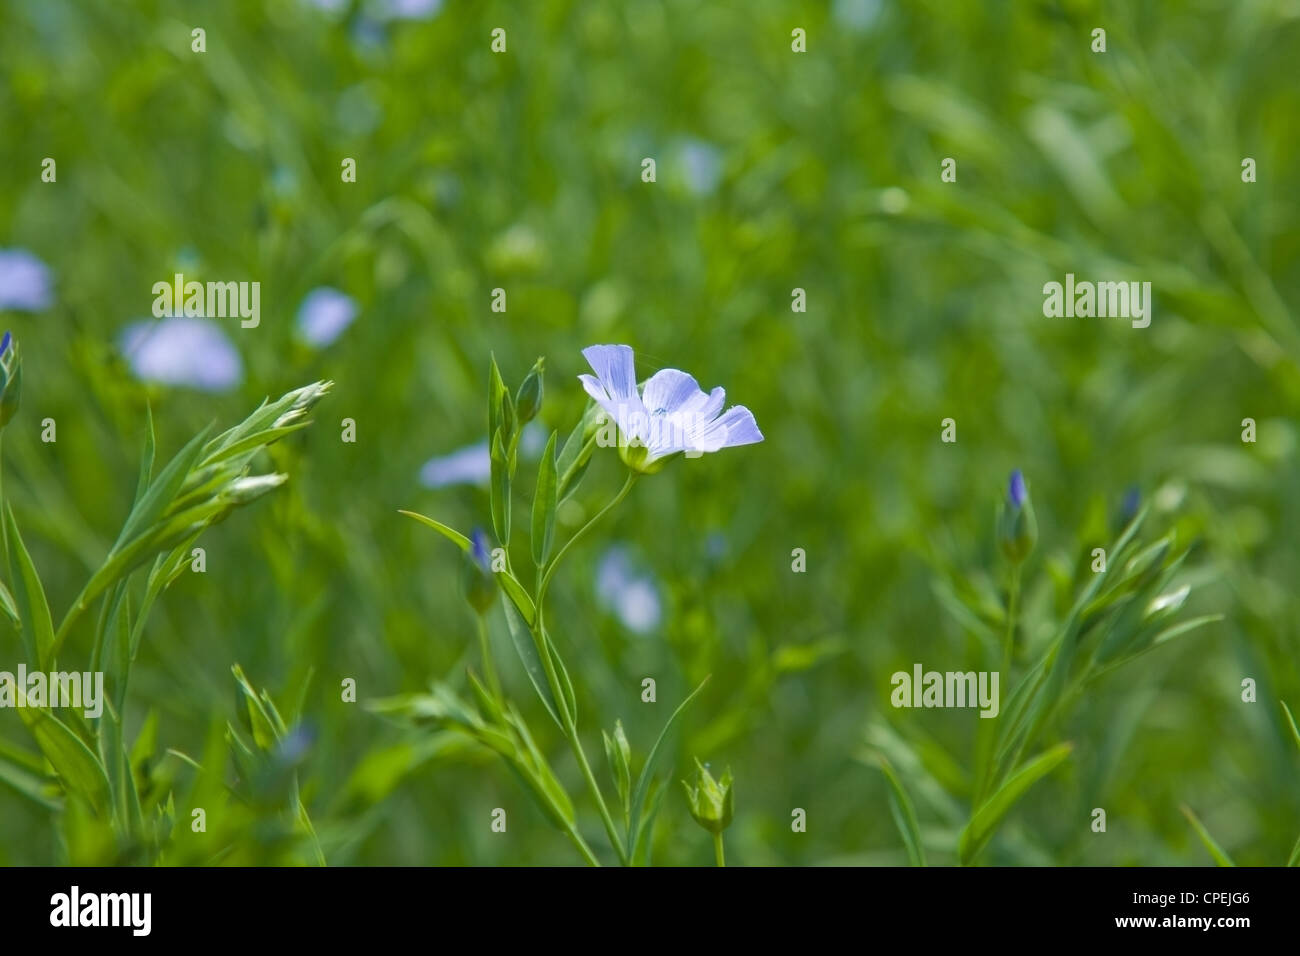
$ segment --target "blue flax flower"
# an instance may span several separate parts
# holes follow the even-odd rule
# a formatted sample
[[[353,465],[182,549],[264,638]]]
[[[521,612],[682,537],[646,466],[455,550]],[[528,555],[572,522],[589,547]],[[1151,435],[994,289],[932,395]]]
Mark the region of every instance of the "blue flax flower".
[[[751,412],[743,406],[734,406],[722,412],[726,394],[720,386],[705,394],[691,375],[668,367],[653,374],[639,393],[635,374],[633,349],[626,345],[594,345],[582,351],[596,375],[579,375],[586,391],[599,404],[617,428],[620,453],[629,466],[646,473],[657,471],[668,458],[682,452],[691,457],[729,447],[764,441]]]

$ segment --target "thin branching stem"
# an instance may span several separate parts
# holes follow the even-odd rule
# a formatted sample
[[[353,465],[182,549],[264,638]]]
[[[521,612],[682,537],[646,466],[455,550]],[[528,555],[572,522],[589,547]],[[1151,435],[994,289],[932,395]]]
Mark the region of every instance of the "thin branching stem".
[[[476,614],[483,669],[490,691],[495,699],[499,702],[503,699],[501,686],[491,651],[486,616],[482,614]]]
[[[563,729],[588,788],[594,800],[611,845],[624,866],[629,865],[628,853],[583,748],[573,716],[566,701],[565,690],[561,685],[550,656],[544,621],[544,603],[545,593],[553,573],[568,550],[606,515],[625,498],[635,481],[636,472],[630,470],[626,481],[616,496],[574,534],[556,554],[540,577],[535,597],[535,617],[533,633],[548,681],[562,716]]]

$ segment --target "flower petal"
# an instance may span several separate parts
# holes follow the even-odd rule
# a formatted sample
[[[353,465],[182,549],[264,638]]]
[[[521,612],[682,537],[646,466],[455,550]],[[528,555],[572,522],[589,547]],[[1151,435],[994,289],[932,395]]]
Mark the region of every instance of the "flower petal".
[[[642,395],[644,406],[651,415],[676,412],[688,404],[701,405],[709,399],[701,390],[695,378],[687,373],[673,368],[665,368],[655,373],[645,384]]]
[[[583,354],[611,399],[618,400],[625,400],[638,397],[636,382],[633,350],[628,345],[594,345],[583,350]]]
[[[614,422],[620,432],[629,439],[639,437],[641,427],[647,419],[639,396],[626,399],[611,398],[605,388],[593,375],[580,375],[579,378],[587,392]]]
[[[726,438],[723,447],[731,447],[765,441],[764,437],[758,427],[752,412],[743,406],[733,406],[722,415],[718,423],[726,427]]]
[[[696,415],[702,419],[710,421],[716,418],[721,411],[725,402],[725,390],[720,386],[715,388],[707,396],[702,393],[693,400],[682,407],[681,411]]]
[[[764,441],[751,412],[743,406],[734,406],[720,417],[712,421],[696,419],[693,428],[688,429],[684,447],[688,455],[715,452],[722,448]]]

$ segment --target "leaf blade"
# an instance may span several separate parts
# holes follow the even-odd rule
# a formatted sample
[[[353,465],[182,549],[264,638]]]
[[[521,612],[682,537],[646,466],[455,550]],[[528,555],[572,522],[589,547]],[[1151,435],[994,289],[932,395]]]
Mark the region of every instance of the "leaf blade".
[[[435,530],[454,543],[463,551],[468,552],[471,548],[471,542],[469,538],[452,528],[434,519],[415,512],[399,509],[399,513],[409,517]]]
[[[531,528],[531,544],[534,563],[540,568],[546,564],[552,548],[557,500],[558,479],[555,452],[557,433],[553,430],[539,465],[537,483],[533,504]]]
[[[667,721],[649,754],[638,778],[631,803],[631,812],[627,838],[633,842],[628,855],[630,860],[636,857],[637,844],[643,835],[638,825],[644,808],[646,796],[653,774],[653,768],[663,743],[670,729],[689,703],[701,692],[712,675],[706,677],[677,707]]]
[[[963,865],[972,861],[990,840],[1004,817],[1029,788],[1053,770],[1071,754],[1074,745],[1068,743],[1062,743],[1044,752],[1010,775],[1006,781],[973,815],[960,837],[958,847],[959,858]]]

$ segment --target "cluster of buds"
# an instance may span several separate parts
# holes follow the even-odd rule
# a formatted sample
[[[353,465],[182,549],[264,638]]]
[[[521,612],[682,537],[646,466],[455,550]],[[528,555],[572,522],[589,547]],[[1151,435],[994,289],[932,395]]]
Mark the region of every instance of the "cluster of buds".
[[[730,769],[725,770],[720,779],[715,781],[707,768],[697,760],[697,784],[693,787],[683,780],[691,816],[705,830],[715,835],[721,834],[730,824],[734,815],[734,800],[733,779]]]
[[[266,402],[241,423],[205,443],[206,431],[193,439],[143,489],[104,565],[95,573],[78,600],[73,612],[81,612],[96,596],[155,554],[169,551],[225,517],[236,508],[248,504],[283,484],[288,476],[280,473],[250,474],[254,458],[269,445],[309,424],[306,416],[314,405],[328,393],[333,383],[324,380],[290,392],[274,402]]]

